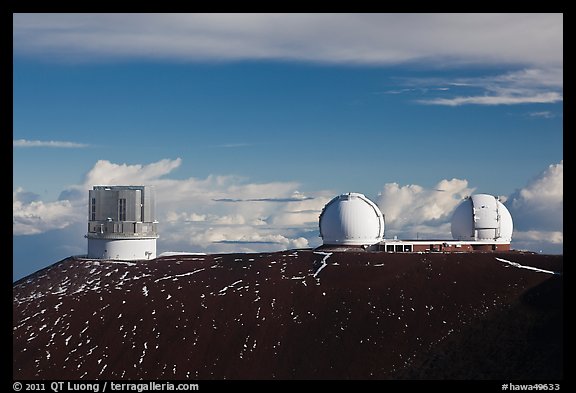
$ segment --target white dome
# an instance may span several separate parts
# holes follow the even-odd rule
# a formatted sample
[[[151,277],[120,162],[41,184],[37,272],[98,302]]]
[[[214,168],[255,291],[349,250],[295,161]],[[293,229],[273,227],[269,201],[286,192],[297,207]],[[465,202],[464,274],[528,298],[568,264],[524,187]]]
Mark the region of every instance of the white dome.
[[[332,199],[323,209],[319,219],[320,235],[322,237],[324,245],[372,245],[377,243],[382,240],[384,233],[384,220],[383,215],[377,205],[362,194],[358,193],[346,193]]]
[[[469,240],[510,242],[513,230],[513,223],[512,218],[507,208],[494,196],[485,194],[477,194],[465,199],[456,209],[452,217],[451,228],[452,235],[455,240]]]

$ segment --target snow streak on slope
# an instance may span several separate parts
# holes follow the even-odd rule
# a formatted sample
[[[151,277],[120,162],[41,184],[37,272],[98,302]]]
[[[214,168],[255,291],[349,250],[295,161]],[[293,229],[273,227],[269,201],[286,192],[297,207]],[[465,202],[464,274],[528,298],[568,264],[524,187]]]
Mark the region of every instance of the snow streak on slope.
[[[327,260],[332,254],[333,253],[319,252],[313,252],[316,254],[324,255],[324,257],[321,262],[321,266],[316,271],[313,275],[314,279],[315,278],[319,275],[320,271],[326,267],[327,265]]]
[[[496,258],[496,260],[503,262],[515,267],[525,269],[551,274],[558,275],[562,274],[560,273],[552,271],[536,268],[535,267],[522,265],[505,259],[500,258]]]

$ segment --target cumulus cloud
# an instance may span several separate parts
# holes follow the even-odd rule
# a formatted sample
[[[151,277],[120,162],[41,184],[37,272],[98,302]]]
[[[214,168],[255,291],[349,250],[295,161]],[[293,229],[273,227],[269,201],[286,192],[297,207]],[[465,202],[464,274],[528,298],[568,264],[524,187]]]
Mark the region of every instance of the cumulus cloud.
[[[319,246],[318,219],[323,206],[335,196],[332,191],[322,190],[305,194],[298,191],[300,184],[292,182],[251,183],[244,179],[232,176],[209,176],[204,179],[193,178],[179,179],[170,178],[169,174],[181,165],[181,158],[167,159],[144,165],[115,164],[104,160],[98,161],[86,175],[83,183],[63,190],[57,202],[42,202],[36,194],[17,188],[13,191],[13,235],[28,235],[85,224],[87,217],[87,192],[94,185],[152,185],[156,187],[157,214],[160,225],[159,251],[218,252],[259,252]],[[450,222],[453,211],[462,200],[476,191],[465,179],[443,179],[431,188],[414,185],[385,184],[375,200],[386,217],[386,237],[451,239]],[[501,197],[514,218],[513,248],[562,252],[563,234],[563,162],[551,166],[511,195]]]
[[[31,148],[36,147],[59,148],[82,148],[90,146],[85,144],[67,141],[48,141],[34,140],[18,139],[13,141],[13,148]]]
[[[22,188],[17,188],[13,193],[13,235],[29,235],[42,233],[54,229],[62,229],[81,219],[82,215],[71,202],[67,200],[52,202],[43,202],[30,197],[32,194],[23,190]]]
[[[532,230],[530,231],[515,231],[513,235],[512,246],[515,249],[532,251],[549,254],[563,254],[563,231],[552,231]]]
[[[455,179],[443,179],[433,189],[426,189],[418,185],[411,185],[401,186],[396,183],[388,183],[384,185],[383,189],[378,195],[377,204],[385,216],[386,224],[386,237],[397,236],[407,238],[425,237],[444,238],[451,238],[449,223],[454,209],[465,197],[470,195],[474,192],[474,188],[469,188],[467,180]]]
[[[417,185],[409,185],[401,186],[396,183],[386,183],[378,196],[377,203],[386,218],[386,237],[390,238],[395,235],[403,239],[418,238],[428,238],[451,239],[450,222],[454,210],[464,197],[474,194],[475,188],[469,187],[466,180],[453,179],[440,181],[434,188],[427,189]],[[525,187],[508,196],[499,196],[510,212],[514,220],[513,248],[556,253],[562,253],[563,239],[563,160],[559,163],[551,165],[528,183]]]
[[[30,55],[62,60],[83,61],[124,58],[151,58],[189,60],[215,60],[272,59],[340,63],[395,64],[410,61],[436,62],[443,65],[459,63],[563,64],[563,17],[562,13],[530,14],[511,13],[505,14],[442,14],[438,13],[426,14],[409,13],[333,14],[268,14],[262,13],[220,14],[35,14],[29,13],[13,15],[13,47],[16,55]]]
[[[548,232],[553,232],[562,233],[563,227],[563,159],[560,163],[551,165],[533,179],[523,188],[513,193],[509,198],[505,204],[514,218],[514,223],[518,233],[523,232],[534,234],[534,231],[543,232],[543,236]],[[558,239],[558,234],[553,234],[554,239]]]
[[[95,165],[88,173],[85,178],[84,185],[128,184],[137,184],[144,183],[155,180],[179,167],[182,159],[178,158],[174,160],[165,159],[148,165],[137,165],[115,164],[105,160],[99,160]]]
[[[516,231],[514,239],[515,243],[526,244],[535,244],[533,243],[541,244],[550,243],[556,245],[563,245],[563,231],[553,231],[531,230],[527,231]],[[531,248],[534,249],[533,245]]]
[[[238,251],[268,251],[314,245],[318,245],[317,220],[322,207],[331,197],[331,193],[325,191],[306,195],[298,191],[299,184],[291,182],[251,183],[244,179],[232,176],[209,176],[204,179],[193,178],[181,179],[169,178],[169,174],[181,165],[182,160],[178,158],[173,160],[166,159],[144,165],[138,164],[118,164],[103,160],[98,161],[86,175],[82,184],[72,186],[62,191],[58,201],[46,203],[37,200],[38,196],[20,189],[14,192],[14,235],[36,234],[52,229],[63,228],[73,223],[85,223],[87,219],[87,191],[95,185],[152,185],[156,188],[157,218],[160,222],[161,241],[158,247],[167,250],[207,251],[213,252]]]

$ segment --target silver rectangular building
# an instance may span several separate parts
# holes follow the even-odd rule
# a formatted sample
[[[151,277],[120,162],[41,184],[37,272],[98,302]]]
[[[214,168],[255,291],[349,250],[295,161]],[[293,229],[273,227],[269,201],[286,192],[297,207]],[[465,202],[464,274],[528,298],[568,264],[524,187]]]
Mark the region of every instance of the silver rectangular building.
[[[155,214],[155,189],[151,186],[95,186],[89,191],[88,216],[88,256],[92,258],[115,259],[147,259],[154,258],[156,253],[157,225]]]
[[[155,218],[155,201],[154,188],[150,186],[95,186],[89,192],[89,218],[88,233],[101,237],[107,237],[157,236],[157,222]]]

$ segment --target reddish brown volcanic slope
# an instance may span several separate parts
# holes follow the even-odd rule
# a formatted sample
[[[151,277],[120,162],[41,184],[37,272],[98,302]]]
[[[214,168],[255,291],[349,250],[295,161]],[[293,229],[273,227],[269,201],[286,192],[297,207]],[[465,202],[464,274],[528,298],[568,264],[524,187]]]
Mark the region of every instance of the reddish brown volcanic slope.
[[[13,379],[314,379],[476,378],[481,379],[562,378],[562,276],[512,265],[496,258],[561,273],[563,257],[518,253],[401,254],[299,250],[265,254],[179,255],[138,262],[99,261],[68,258],[13,284]]]

